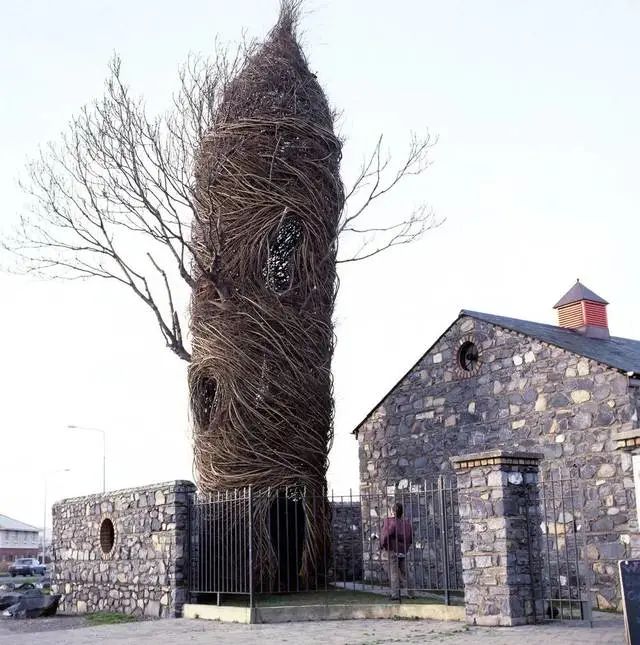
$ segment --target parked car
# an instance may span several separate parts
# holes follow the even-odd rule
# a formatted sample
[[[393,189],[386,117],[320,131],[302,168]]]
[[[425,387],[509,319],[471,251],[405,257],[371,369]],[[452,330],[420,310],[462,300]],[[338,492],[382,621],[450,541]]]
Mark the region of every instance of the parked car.
[[[12,577],[19,575],[27,576],[32,575],[44,575],[46,571],[46,565],[40,563],[38,559],[34,558],[20,558],[15,560],[15,562],[9,566],[9,572]]]

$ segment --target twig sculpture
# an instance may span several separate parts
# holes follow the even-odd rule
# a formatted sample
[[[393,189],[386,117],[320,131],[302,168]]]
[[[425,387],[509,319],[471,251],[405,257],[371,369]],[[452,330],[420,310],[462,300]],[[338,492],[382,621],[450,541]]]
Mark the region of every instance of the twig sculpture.
[[[333,132],[333,115],[315,75],[311,73],[295,36],[295,5],[284,3],[278,23],[225,91],[213,128],[202,140],[196,175],[199,210],[192,230],[197,259],[191,309],[192,359],[189,369],[190,396],[194,423],[195,458],[200,488],[206,491],[251,486],[260,492],[253,512],[258,523],[258,566],[265,577],[273,570],[275,555],[268,528],[269,514],[276,490],[289,486],[302,488],[317,498],[324,494],[328,452],[332,439],[333,402],[330,366],[334,343],[331,320],[336,292],[336,238],[344,197],[339,171],[342,144]],[[327,507],[305,509],[305,538],[300,575],[311,576],[327,546]]]

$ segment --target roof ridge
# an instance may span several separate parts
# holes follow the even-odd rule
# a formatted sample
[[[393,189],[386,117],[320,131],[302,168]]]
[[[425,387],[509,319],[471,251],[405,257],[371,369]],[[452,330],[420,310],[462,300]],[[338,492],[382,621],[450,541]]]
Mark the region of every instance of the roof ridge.
[[[542,326],[561,331],[571,332],[578,335],[582,338],[586,338],[574,330],[550,323],[539,322],[534,320],[530,320],[522,318],[513,318],[509,316],[505,316],[498,314],[493,314],[471,310],[462,309],[459,315],[467,315],[471,317],[478,317],[483,316],[508,320],[517,321],[530,324]],[[620,336],[614,336],[612,334],[608,340],[618,340],[636,343],[640,343],[640,339],[637,339]],[[595,339],[599,341],[608,339]]]
[[[567,330],[568,329],[553,324],[524,319],[525,318],[513,318],[509,316],[505,316],[498,314],[491,314],[486,312],[482,312],[471,310],[463,309],[460,311],[460,315],[467,315],[473,317],[480,316],[484,316],[498,318],[523,322],[559,329]]]
[[[596,339],[585,336],[574,330],[550,324],[467,310],[462,310],[460,315],[465,315],[492,324],[498,325],[515,332],[527,335],[570,352],[601,363],[619,371],[640,373],[640,340],[615,336],[607,339]]]
[[[5,518],[15,523],[36,531],[40,531],[40,528],[28,523],[24,522],[13,517],[0,512],[0,530],[2,527],[1,518]],[[7,529],[10,530],[16,530],[14,529]]]

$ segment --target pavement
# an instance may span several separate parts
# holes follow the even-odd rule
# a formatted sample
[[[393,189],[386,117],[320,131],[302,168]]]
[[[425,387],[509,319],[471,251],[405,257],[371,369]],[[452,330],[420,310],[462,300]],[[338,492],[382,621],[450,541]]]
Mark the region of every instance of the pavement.
[[[593,628],[577,623],[562,623],[512,628],[488,628],[468,627],[462,623],[419,620],[358,620],[259,625],[239,625],[200,620],[170,619],[91,627],[74,625],[71,617],[25,621],[0,621],[0,645],[33,645],[40,642],[50,645],[150,644],[157,645],[208,645],[219,642],[225,645],[264,645],[268,643],[347,645],[381,645],[403,643],[410,645],[441,643],[448,645],[511,645],[518,642],[525,644],[538,642],[556,645],[621,645],[625,642],[622,616],[599,614]],[[20,631],[16,623],[30,623],[28,632]]]

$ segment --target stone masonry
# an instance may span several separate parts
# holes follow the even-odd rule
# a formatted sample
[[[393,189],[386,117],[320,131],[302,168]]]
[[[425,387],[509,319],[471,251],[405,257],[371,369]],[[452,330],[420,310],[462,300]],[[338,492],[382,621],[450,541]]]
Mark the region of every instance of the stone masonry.
[[[346,583],[362,580],[363,568],[362,516],[360,501],[341,501],[333,501],[331,505],[332,513],[332,532],[333,565],[336,579]]]
[[[82,613],[96,611],[114,611],[139,616],[160,617],[180,615],[182,606],[187,600],[187,561],[189,497],[196,487],[188,481],[174,481],[155,485],[63,500],[53,505],[53,528],[54,570],[52,590],[63,595],[60,607],[61,613]],[[110,521],[113,527],[113,546],[106,552],[110,536],[106,526]]]
[[[587,554],[592,567],[596,606],[605,609],[622,607],[617,585],[616,560],[630,557],[630,535],[638,532],[631,454],[617,449],[616,435],[638,427],[639,388],[619,370],[531,337],[468,315],[462,314],[357,428],[360,456],[360,477],[362,494],[382,492],[402,481],[434,480],[438,475],[452,473],[450,457],[492,449],[539,452],[544,456],[540,468],[542,478],[558,470],[579,479],[584,489],[584,530],[588,540]],[[456,359],[462,343],[471,340],[480,349],[477,369],[464,373]]]
[[[540,560],[534,555],[540,551],[539,535],[529,529],[540,524],[537,499],[538,465],[542,456],[529,453],[512,453],[496,450],[453,458],[452,462],[457,472],[463,575],[467,622],[476,625],[503,625],[512,626],[535,622],[535,589],[539,588]]]

